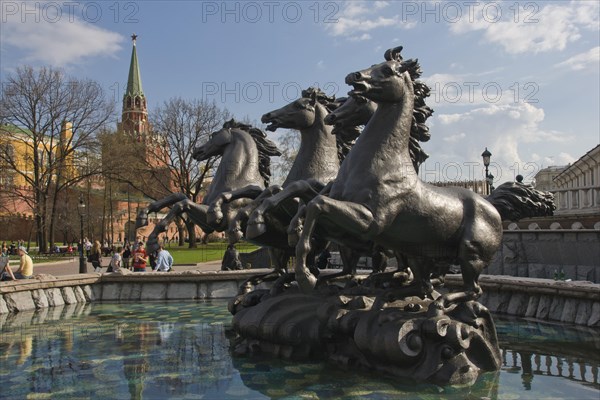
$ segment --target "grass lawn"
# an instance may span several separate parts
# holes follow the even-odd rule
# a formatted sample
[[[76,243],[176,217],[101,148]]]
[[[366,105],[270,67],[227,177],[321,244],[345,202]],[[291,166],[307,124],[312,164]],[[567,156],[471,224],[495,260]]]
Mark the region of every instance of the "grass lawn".
[[[210,261],[221,260],[227,247],[227,243],[223,242],[214,242],[205,245],[198,243],[196,248],[190,249],[186,245],[181,247],[174,245],[166,245],[166,249],[170,252],[174,259],[174,264],[193,264]],[[76,253],[70,256],[51,256],[37,255],[36,250],[29,253],[33,260],[34,264],[52,262],[57,262],[67,260],[73,257],[78,258],[80,254]],[[244,242],[241,242],[235,245],[240,253],[248,253],[256,250],[260,247]],[[20,260],[19,256],[10,255],[10,266],[18,266]]]
[[[221,260],[227,247],[227,243],[223,242],[214,242],[216,243],[202,244],[198,243],[196,248],[191,249],[186,246],[181,247],[173,245],[166,245],[166,249],[170,252],[174,259],[174,264],[192,264],[210,261]],[[249,243],[241,242],[236,245],[237,250],[241,253],[248,253],[258,249],[258,247]]]

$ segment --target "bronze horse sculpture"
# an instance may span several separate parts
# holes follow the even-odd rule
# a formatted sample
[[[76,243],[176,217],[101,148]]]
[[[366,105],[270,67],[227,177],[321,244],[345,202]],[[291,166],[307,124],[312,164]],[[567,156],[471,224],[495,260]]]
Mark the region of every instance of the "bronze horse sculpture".
[[[360,126],[367,124],[377,108],[376,103],[362,96],[350,96],[342,102],[338,99],[342,104],[325,118],[325,123],[335,126],[332,133],[345,143],[340,148],[344,153],[339,156],[342,162],[361,132]],[[249,238],[257,231],[262,232],[266,230],[264,215],[274,208],[278,207],[281,202],[292,198],[299,197],[306,203],[319,194],[327,194],[331,186],[332,182],[318,193],[308,182],[297,181],[281,192],[265,200],[255,210],[251,216],[249,225],[254,227],[254,231],[248,233]],[[343,263],[342,271],[322,277],[323,281],[338,277],[353,277],[356,273],[356,268],[360,255],[369,254],[373,257],[373,272],[384,272],[387,256],[384,249],[369,242],[365,242],[361,248],[340,246],[340,252]],[[426,141],[430,138],[428,129],[424,122],[434,111],[423,104],[423,106],[416,109],[413,116],[409,146],[409,152],[414,168],[418,172],[419,167],[428,157],[419,144],[420,141]],[[395,254],[396,258],[403,263],[400,269],[404,270],[407,264],[406,257],[400,254]],[[291,243],[295,243],[294,238]],[[406,275],[401,278],[406,279]]]
[[[238,354],[264,352],[290,359],[312,358],[320,355],[345,367],[376,371],[417,381],[427,381],[442,385],[472,384],[482,371],[496,371],[503,365],[493,319],[485,307],[473,300],[482,293],[477,280],[481,271],[491,260],[501,243],[502,231],[501,219],[545,214],[552,211],[551,198],[525,185],[513,184],[502,185],[487,200],[468,189],[430,186],[418,178],[411,137],[417,142],[428,137],[425,121],[432,111],[424,102],[430,90],[418,80],[420,68],[416,60],[402,60],[399,47],[385,52],[385,62],[347,76],[346,81],[354,87],[351,96],[359,96],[378,103],[377,109],[344,160],[335,179],[311,199],[304,191],[297,195],[308,203],[300,208],[288,226],[289,242],[297,239],[295,273],[297,286],[291,285],[285,294],[259,289],[240,294],[229,303],[233,316],[232,329],[236,334],[233,350]],[[399,284],[387,280],[382,287],[373,287],[367,278],[353,280],[343,288],[338,285],[317,286],[317,278],[306,265],[315,239],[333,241],[346,248],[363,251],[373,245],[393,251],[397,257],[404,257],[415,278]],[[439,267],[460,263],[465,287],[460,292],[441,295],[433,294],[432,277]]]
[[[481,294],[478,278],[483,268],[487,266],[500,246],[502,235],[501,216],[492,204],[470,190],[450,187],[437,187],[421,181],[416,173],[409,151],[412,124],[421,122],[413,115],[427,112],[424,100],[429,91],[425,84],[415,80],[422,74],[417,60],[402,60],[399,47],[386,51],[384,62],[348,75],[345,81],[354,87],[350,94],[365,97],[377,103],[378,108],[342,165],[327,195],[318,195],[307,204],[302,228],[296,248],[296,281],[303,292],[311,292],[318,281],[306,267],[306,257],[311,248],[311,237],[315,234],[349,247],[358,247],[369,241],[400,254],[405,254],[415,278],[409,287],[397,289],[379,299],[378,306],[388,299],[411,295],[427,296],[432,291],[430,276],[439,261],[461,265],[465,291],[443,295],[434,302],[434,308],[443,309],[451,302],[474,300]],[[290,225],[290,233],[298,228],[298,219]]]
[[[367,123],[376,109],[376,104],[364,98],[347,97],[335,99],[335,103],[331,108],[335,108],[324,119],[325,124],[334,126],[331,132],[336,137],[338,152],[338,157],[341,163],[354,144],[361,131],[361,127]],[[326,191],[332,182],[322,182],[314,180],[298,180],[291,183],[280,192],[264,199],[260,203],[253,211],[249,218],[246,237],[250,240],[271,230],[273,224],[268,223],[272,212],[276,212],[282,204],[293,204],[296,211],[299,205],[296,199],[308,202],[317,195]],[[322,277],[327,280],[337,277],[353,275],[356,271],[356,266],[361,255],[371,253],[369,246],[361,249],[352,249],[341,246],[340,252],[344,268],[340,273],[332,274]],[[381,263],[385,259],[383,255],[376,252],[375,258],[380,257]]]
[[[272,132],[279,128],[297,129],[301,136],[300,149],[282,186],[273,185],[267,188],[249,204],[238,212],[231,222],[227,233],[231,244],[241,239],[246,228],[248,217],[255,208],[268,198],[298,181],[308,182],[311,187],[318,191],[325,185],[321,182],[327,182],[335,177],[340,164],[338,157],[338,143],[332,133],[332,127],[324,124],[323,120],[331,110],[334,99],[315,87],[302,91],[302,97],[281,108],[262,115],[262,122],[269,124],[266,129]],[[294,254],[294,248],[288,245],[286,231],[287,225],[297,210],[298,202],[290,198],[290,201],[282,205],[269,219],[270,231],[246,237],[250,242],[269,248],[272,260],[275,265],[274,274],[256,278],[262,280],[279,276],[286,270],[288,258]],[[218,219],[221,206],[246,195],[243,191],[222,192],[211,207]],[[247,229],[252,230],[250,225]]]
[[[167,216],[156,225],[153,231],[149,236],[147,244],[148,251],[152,252],[158,248],[158,235],[166,230],[169,224],[179,215],[186,213],[190,219],[207,233],[215,231],[220,232],[224,231],[239,209],[247,204],[250,200],[245,197],[227,204],[223,211],[225,218],[221,218],[220,223],[215,223],[209,212],[209,205],[217,199],[222,192],[243,189],[249,193],[259,194],[268,186],[270,177],[270,156],[277,156],[281,154],[274,143],[266,138],[265,133],[260,130],[249,125],[237,122],[232,119],[224,123],[223,128],[211,134],[209,140],[194,151],[193,157],[199,161],[220,155],[221,160],[206,194],[203,199],[201,204],[196,204],[181,193],[173,194],[151,204],[145,209],[141,210],[137,217],[136,228],[147,225],[148,213],[156,212],[165,207],[173,205]]]

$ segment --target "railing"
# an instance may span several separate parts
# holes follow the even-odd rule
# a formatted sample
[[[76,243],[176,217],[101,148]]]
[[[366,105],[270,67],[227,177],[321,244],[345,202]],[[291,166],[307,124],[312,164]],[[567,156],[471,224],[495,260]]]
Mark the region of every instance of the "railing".
[[[589,362],[582,358],[569,356],[570,355],[560,356],[537,353],[529,351],[517,351],[501,348],[503,364],[501,370],[511,373],[521,373],[522,382],[524,387],[529,390],[536,375],[557,377],[561,377],[576,382],[588,384],[596,389],[600,388],[598,363]]]
[[[576,214],[600,213],[600,189],[596,186],[586,186],[584,187],[578,187],[552,190],[555,196],[555,203],[557,207],[555,215]]]

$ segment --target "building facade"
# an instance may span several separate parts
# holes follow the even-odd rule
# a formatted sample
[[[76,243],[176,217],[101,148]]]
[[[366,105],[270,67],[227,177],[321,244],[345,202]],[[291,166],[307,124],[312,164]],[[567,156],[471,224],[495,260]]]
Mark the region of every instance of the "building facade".
[[[597,145],[573,163],[566,166],[554,166],[545,168],[539,171],[535,177],[536,189],[554,192],[556,208],[555,215],[559,216],[580,215],[600,215],[600,145]]]
[[[554,178],[557,209],[557,214],[600,214],[600,144],[586,153],[576,161],[565,168]]]

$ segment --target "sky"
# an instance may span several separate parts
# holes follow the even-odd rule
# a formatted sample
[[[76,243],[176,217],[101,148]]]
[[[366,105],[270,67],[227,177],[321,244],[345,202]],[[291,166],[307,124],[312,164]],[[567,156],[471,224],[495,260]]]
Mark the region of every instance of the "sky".
[[[318,86],[328,94],[344,97],[351,88],[343,82],[347,74],[381,62],[386,49],[402,45],[404,59],[418,58],[423,71],[422,78],[433,90],[426,103],[435,110],[428,122],[432,139],[423,145],[430,157],[420,170],[422,179],[432,181],[482,179],[483,173],[481,154],[486,147],[493,153],[490,169],[498,184],[522,174],[528,183],[541,168],[571,163],[600,143],[600,1],[489,1],[354,1],[348,2],[326,1],[43,1],[28,2],[0,0],[0,79],[2,83],[19,65],[50,66],[64,69],[69,75],[96,80],[120,108],[131,56],[131,34],[138,34],[137,49],[143,86],[150,112],[172,97],[209,100],[230,111],[236,118],[260,121],[261,115],[295,100],[306,87]]]

